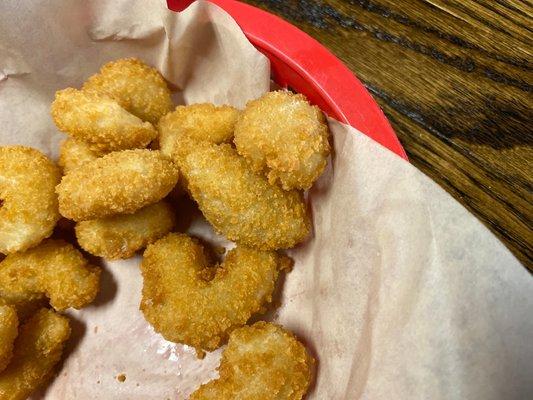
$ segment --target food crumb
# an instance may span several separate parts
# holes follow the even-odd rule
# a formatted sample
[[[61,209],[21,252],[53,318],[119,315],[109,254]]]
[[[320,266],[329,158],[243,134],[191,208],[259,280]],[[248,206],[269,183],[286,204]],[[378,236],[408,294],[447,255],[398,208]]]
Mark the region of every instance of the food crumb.
[[[116,379],[120,382],[124,382],[126,379],[126,375],[122,373],[118,375],[117,375]]]
[[[95,326],[94,329],[94,330],[95,335],[98,331],[98,326]]]
[[[100,380],[99,381],[98,379],[97,384],[100,384]]]
[[[204,359],[206,355],[206,352],[201,349],[195,349],[196,351],[196,355],[198,359]]]

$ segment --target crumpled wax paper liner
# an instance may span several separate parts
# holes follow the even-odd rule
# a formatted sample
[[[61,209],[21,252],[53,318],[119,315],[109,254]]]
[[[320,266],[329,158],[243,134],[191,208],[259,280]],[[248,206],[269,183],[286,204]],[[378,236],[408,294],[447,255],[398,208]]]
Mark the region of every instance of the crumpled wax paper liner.
[[[290,251],[296,266],[286,277],[280,295],[281,307],[268,317],[298,334],[319,361],[316,381],[308,399],[524,399],[533,396],[533,281],[525,269],[485,227],[447,194],[415,168],[350,127],[329,120],[335,146],[331,164],[310,193],[315,232],[306,243]],[[233,20],[219,8],[206,2],[198,2],[180,14],[169,12],[161,1],[89,0],[0,2],[0,144],[22,144],[36,147],[55,158],[60,138],[48,112],[55,91],[68,86],[78,87],[106,61],[124,57],[139,57],[158,68],[177,90],[176,101],[186,103],[202,102],[227,103],[239,107],[269,89],[269,62],[249,44]],[[201,383],[215,377],[220,350],[198,361],[192,348],[167,342],[146,323],[138,309],[142,284],[137,259],[105,263],[102,292],[95,304],[81,311],[71,312],[74,334],[57,377],[36,399],[184,399]],[[195,219],[189,231],[209,239],[217,240],[201,219]],[[115,378],[124,373],[124,383]]]

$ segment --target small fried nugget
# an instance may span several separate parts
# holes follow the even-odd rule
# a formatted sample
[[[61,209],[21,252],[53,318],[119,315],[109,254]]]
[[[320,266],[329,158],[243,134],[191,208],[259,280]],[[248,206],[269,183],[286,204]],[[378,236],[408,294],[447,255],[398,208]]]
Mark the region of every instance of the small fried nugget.
[[[86,142],[93,150],[106,152],[120,150],[139,148],[144,148],[157,136],[157,132],[151,124],[143,121],[120,106],[117,101],[110,97],[93,91],[89,92],[81,91],[72,88],[68,88],[57,92],[51,108],[51,112],[54,122],[60,130],[75,138]]]
[[[293,334],[277,325],[264,322],[258,322],[251,326],[247,326],[237,329],[231,333],[227,347],[224,351],[219,369],[219,378],[201,386],[190,398],[190,400],[301,400],[307,391],[313,376],[315,361],[308,353],[303,344],[299,342]]]
[[[140,308],[149,323],[168,340],[187,344],[198,349],[213,350],[219,347],[231,331],[237,327],[244,325],[253,314],[262,311],[264,306],[270,301],[279,272],[290,266],[290,259],[273,252],[260,251],[240,246],[230,251],[221,265],[212,266],[201,244],[196,240],[186,235],[171,233],[148,247],[144,254],[141,269],[143,277],[143,288]]]
[[[0,373],[7,367],[12,357],[14,341],[18,333],[18,320],[15,308],[8,306],[0,306]]]
[[[101,92],[115,99],[124,108],[138,117],[155,125],[161,117],[172,110],[173,104],[170,91],[164,79],[156,69],[149,66],[140,60],[133,58],[126,58],[107,63],[101,69],[99,73],[90,77],[83,87],[84,90]]]
[[[181,159],[185,156],[187,150],[197,142],[207,142],[216,144],[229,143],[233,140],[233,135],[235,124],[239,115],[239,110],[230,106],[216,106],[212,104],[204,103],[206,104],[195,104],[187,106],[179,106],[172,112],[166,115],[160,120],[158,125],[159,135],[159,143],[161,151],[179,164]]]
[[[253,166],[257,170],[266,172],[270,183],[280,182],[284,189],[309,189],[324,170],[330,152],[329,137],[329,131],[323,114],[318,107],[310,105],[305,96],[285,91],[268,92],[260,98],[249,102],[240,117],[235,127],[235,143],[238,153],[245,157]]]
[[[60,360],[65,343],[68,339],[71,332],[68,319],[48,309],[41,309],[25,323],[21,327],[19,334],[15,342],[15,347],[12,361],[4,371],[0,373],[0,400],[25,400],[36,390],[48,381],[53,375],[54,368]]]
[[[83,141],[71,138],[68,138],[61,143],[60,150],[60,154],[58,162],[63,171],[63,174],[66,174],[72,170],[84,164],[96,160],[107,153],[93,150]]]
[[[51,234],[59,218],[58,203],[55,187],[59,182],[61,174],[58,167],[42,153],[35,149],[22,146],[2,146],[0,150],[0,253],[8,254],[18,251],[22,251],[36,245]]]
[[[193,148],[183,160],[182,171],[188,190],[198,205],[203,214],[216,230],[232,241],[262,250],[269,250],[290,248],[303,241],[310,231],[310,221],[302,194],[297,191],[284,191],[280,187],[269,184],[263,175],[253,172],[245,160],[228,144],[217,145],[203,144]]]
[[[179,174],[177,167],[167,158],[158,151],[143,149],[137,149],[110,153],[71,171],[63,177],[56,189],[59,196],[59,208],[61,215],[71,220],[78,221],[90,220],[123,213],[130,214],[165,197],[173,188],[177,182]]]
[[[174,228],[176,220],[171,206],[165,200],[143,208],[132,214],[117,215],[95,220],[78,222],[75,229],[77,239],[80,246],[91,254],[108,259],[123,259],[131,257],[139,250],[154,242],[168,233]]]
[[[96,296],[99,286],[100,269],[89,265],[87,260],[71,245],[61,240],[48,239],[38,246],[27,251],[8,255],[0,264],[0,297],[6,299],[9,304],[23,303],[36,301],[46,297],[50,299],[50,303],[54,309],[61,311],[71,307],[79,309],[92,302]]]
[[[10,306],[14,308],[16,312],[19,322],[23,322],[32,315],[38,310],[49,305],[45,298],[39,298],[34,300],[28,301],[24,301],[16,296],[12,298],[4,298],[0,293],[0,307],[5,306]],[[18,303],[17,300],[21,300]]]

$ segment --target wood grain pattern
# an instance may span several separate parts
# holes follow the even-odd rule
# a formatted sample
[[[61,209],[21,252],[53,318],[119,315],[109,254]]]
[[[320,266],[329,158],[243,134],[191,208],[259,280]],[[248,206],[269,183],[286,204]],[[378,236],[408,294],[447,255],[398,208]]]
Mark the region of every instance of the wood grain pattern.
[[[526,266],[533,271],[533,236],[531,225],[533,218],[533,69],[532,65],[533,37],[533,2],[526,0],[248,0],[247,2],[282,16],[316,38],[330,49],[353,70],[380,104],[390,120],[413,164],[442,186],[490,228]]]

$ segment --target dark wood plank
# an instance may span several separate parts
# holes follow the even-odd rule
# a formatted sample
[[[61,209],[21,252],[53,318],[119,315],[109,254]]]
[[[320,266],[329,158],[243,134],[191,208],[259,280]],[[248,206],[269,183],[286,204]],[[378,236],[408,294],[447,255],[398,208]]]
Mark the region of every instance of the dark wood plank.
[[[533,3],[528,0],[306,0],[248,0],[247,2],[282,16],[313,36],[327,46],[357,74],[385,111],[397,133],[413,164],[441,185],[489,227],[527,267],[533,270],[533,236],[531,225],[533,218],[533,55]]]

